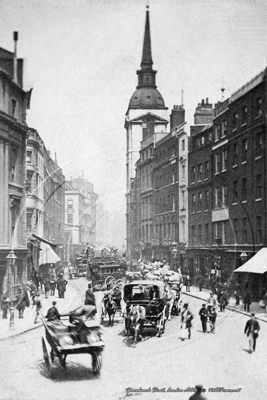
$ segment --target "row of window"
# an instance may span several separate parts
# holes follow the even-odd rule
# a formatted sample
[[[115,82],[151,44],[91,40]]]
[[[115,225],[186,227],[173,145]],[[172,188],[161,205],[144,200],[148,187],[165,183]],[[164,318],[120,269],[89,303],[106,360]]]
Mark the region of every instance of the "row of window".
[[[197,166],[192,166],[191,171],[191,182],[193,185],[196,181],[199,182],[203,180],[201,179],[208,179],[209,177],[210,165],[209,161],[206,161],[203,169],[203,165],[202,163]]]
[[[214,208],[220,208],[225,207],[228,203],[228,192],[232,193],[232,204],[236,204],[241,201],[242,202],[246,202],[248,199],[248,179],[244,177],[241,181],[235,180],[232,187],[226,185],[222,185],[214,188]],[[192,213],[199,212],[203,210],[208,210],[210,206],[210,191],[206,190],[204,193],[204,199],[203,196],[203,192],[201,191],[197,194],[192,194],[191,211]],[[255,200],[261,200],[263,193],[263,174],[257,174],[255,184]]]
[[[155,183],[155,188],[158,189],[162,187],[166,186],[170,184],[175,183],[176,179],[175,175],[175,171],[173,169],[172,171],[168,171],[168,172],[158,176],[156,176]]]
[[[142,242],[146,242],[159,241],[161,242],[165,240],[171,241],[175,241],[175,237],[176,233],[175,223],[165,223],[161,224],[156,224],[155,227],[155,232],[153,231],[153,227],[152,225],[148,226],[149,225],[142,226],[141,234],[141,238]]]
[[[175,145],[171,146],[166,150],[163,150],[163,151],[156,155],[155,159],[156,163],[159,163],[164,160],[167,159],[171,158],[171,157],[176,155],[177,150]],[[185,151],[185,139],[182,139],[180,143],[180,152],[183,151]]]
[[[234,242],[244,244],[248,243],[249,238],[248,237],[249,226],[247,217],[240,219],[234,219],[231,227],[230,228],[233,234]],[[211,226],[207,223],[203,225],[201,224],[191,226],[191,235],[192,245],[210,244],[211,238]],[[222,244],[227,244],[227,221],[221,221],[219,222],[213,223],[215,242]],[[255,235],[254,239],[256,243],[263,243],[264,240],[263,235],[263,220],[261,216],[256,216],[256,224]]]
[[[175,195],[173,194],[171,195],[167,195],[169,196],[158,199],[155,200],[155,214],[158,214],[170,211],[175,211]]]
[[[239,155],[239,143],[234,143],[232,147],[233,150],[232,155],[232,162],[231,166],[233,167],[237,166],[239,162],[243,163],[248,161],[248,147],[249,149],[248,139],[243,139],[241,145],[241,154]],[[209,175],[209,161],[206,161],[203,168],[203,164],[199,164],[198,166],[192,166],[191,173],[191,182],[193,185],[196,181],[199,182],[204,179],[208,179]],[[225,149],[214,154],[214,168],[215,174],[228,170],[227,169],[228,151]],[[258,132],[255,138],[255,157],[261,157],[263,150],[263,136],[261,132]]]

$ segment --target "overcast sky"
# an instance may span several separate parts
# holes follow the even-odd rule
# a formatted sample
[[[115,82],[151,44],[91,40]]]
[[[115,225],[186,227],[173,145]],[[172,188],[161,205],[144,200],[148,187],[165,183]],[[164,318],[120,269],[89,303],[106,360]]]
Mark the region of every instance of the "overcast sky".
[[[36,129],[52,154],[57,153],[57,160],[67,178],[79,176],[84,170],[84,177],[91,181],[105,206],[112,211],[114,227],[114,244],[121,246],[125,237],[125,168],[126,160],[125,151],[126,143],[124,120],[130,98],[137,84],[136,70],[140,68],[147,0],[0,0],[0,46],[13,52],[13,31],[19,31],[18,56],[25,59],[24,89],[33,88],[31,108],[28,113],[28,125]],[[225,99],[267,66],[267,0],[149,0],[153,66],[157,71],[157,86],[171,112],[173,105],[181,103],[181,90],[183,90],[187,121],[192,124],[194,110],[198,102],[207,97],[213,104],[221,99],[221,86],[225,87]]]

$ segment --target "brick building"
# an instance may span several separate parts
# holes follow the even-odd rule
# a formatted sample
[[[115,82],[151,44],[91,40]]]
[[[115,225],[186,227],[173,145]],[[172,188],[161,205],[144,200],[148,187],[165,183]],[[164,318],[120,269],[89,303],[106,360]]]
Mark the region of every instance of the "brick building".
[[[232,278],[234,269],[242,264],[241,253],[246,254],[249,259],[261,248],[266,246],[266,214],[267,210],[266,199],[266,137],[266,70],[264,70],[232,95],[229,99],[222,103],[218,103],[215,109],[215,115],[213,123],[214,139],[212,148],[213,168],[213,208],[212,212],[213,238],[217,245],[217,250],[222,278],[224,280]],[[254,298],[258,299],[263,288],[266,284],[266,274],[262,275],[251,274],[251,276],[242,273],[243,287],[249,279]]]

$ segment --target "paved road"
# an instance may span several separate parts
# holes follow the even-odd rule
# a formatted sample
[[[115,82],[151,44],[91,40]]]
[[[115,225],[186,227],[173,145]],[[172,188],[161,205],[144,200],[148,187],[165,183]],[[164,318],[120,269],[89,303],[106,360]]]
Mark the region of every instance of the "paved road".
[[[1,358],[0,363],[1,387],[0,400],[6,400],[44,400],[74,399],[85,400],[95,399],[106,400],[118,400],[127,398],[126,388],[152,390],[148,392],[130,392],[134,397],[149,400],[179,399],[184,400],[189,398],[191,392],[170,392],[168,388],[174,390],[190,388],[200,381],[208,388],[223,387],[229,389],[241,389],[241,391],[229,393],[215,392],[206,394],[209,400],[228,400],[244,399],[263,400],[267,391],[267,384],[264,372],[266,361],[267,326],[262,322],[257,351],[251,355],[247,353],[247,339],[243,332],[247,317],[232,312],[219,313],[215,335],[202,333],[197,313],[202,303],[198,300],[189,297],[190,308],[195,314],[192,339],[183,341],[179,340],[179,316],[175,318],[167,324],[166,331],[162,338],[155,337],[155,333],[150,331],[143,342],[139,342],[136,348],[131,347],[132,339],[124,336],[123,323],[118,316],[112,329],[105,324],[104,339],[106,343],[101,378],[95,378],[91,371],[91,357],[87,355],[74,355],[67,358],[67,371],[63,370],[56,360],[53,380],[47,377],[43,359],[41,341],[43,327],[19,337],[0,343]],[[83,294],[87,284],[85,279],[70,282]],[[166,391],[152,393],[154,387]],[[184,302],[188,296],[184,295]]]

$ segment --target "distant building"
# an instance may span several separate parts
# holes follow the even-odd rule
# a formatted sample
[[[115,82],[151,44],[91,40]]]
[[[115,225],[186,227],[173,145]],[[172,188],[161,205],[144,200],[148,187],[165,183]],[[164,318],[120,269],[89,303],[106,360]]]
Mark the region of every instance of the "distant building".
[[[66,185],[65,177],[57,162],[56,155],[54,161],[51,157],[50,152],[45,148],[44,165],[44,215],[43,219],[44,223],[44,229],[43,234],[45,239],[57,246],[56,251],[62,261],[66,259],[65,241],[65,183]]]
[[[65,197],[64,188],[65,182],[65,178],[56,161],[50,157],[50,153],[46,148],[43,141],[38,133],[35,129],[30,128],[28,132],[26,160],[27,170],[26,190],[27,194],[27,198],[26,207],[27,211],[26,218],[26,226],[28,246],[28,274],[30,275],[35,271],[38,275],[45,267],[39,268],[39,260],[40,250],[42,247],[42,243],[48,244],[58,255],[63,262],[65,257],[64,251]]]
[[[94,185],[84,178],[81,177],[66,181],[65,194],[65,243],[67,255],[73,257],[77,254],[85,250],[87,245],[91,246],[96,243],[97,207],[97,202],[98,196],[94,191]]]
[[[14,53],[0,47],[0,292],[7,292],[10,286],[6,258],[12,248],[17,258],[14,266],[12,282],[13,290],[13,294],[16,294],[21,283],[25,283],[27,279],[27,272],[26,265],[27,261],[26,226],[26,209],[25,205],[26,199],[25,187],[26,173],[26,141],[28,128],[26,122],[26,112],[29,107],[30,101],[30,92],[23,91],[23,59],[17,59],[16,50],[18,35],[14,31],[14,37],[15,49]]]

